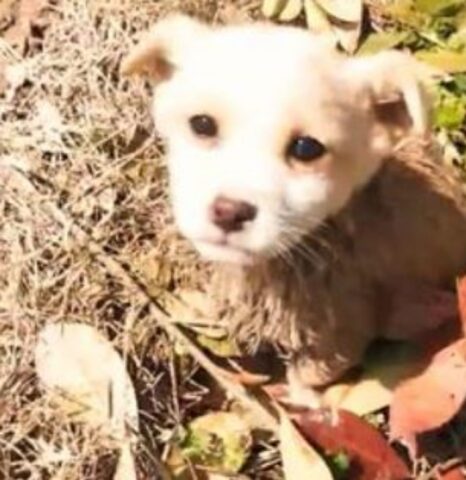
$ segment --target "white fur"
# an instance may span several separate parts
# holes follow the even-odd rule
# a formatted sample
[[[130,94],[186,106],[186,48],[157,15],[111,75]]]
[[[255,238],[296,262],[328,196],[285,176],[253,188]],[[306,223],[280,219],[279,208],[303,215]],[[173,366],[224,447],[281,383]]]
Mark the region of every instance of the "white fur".
[[[154,29],[152,39],[174,64],[173,74],[156,86],[153,106],[156,128],[167,139],[171,192],[176,221],[181,231],[207,259],[247,263],[276,254],[289,247],[342,207],[354,192],[369,180],[391,148],[389,136],[374,119],[371,94],[371,68],[361,68],[361,60],[349,60],[336,55],[328,41],[300,29],[262,25],[236,26],[210,29],[186,18],[166,19],[162,36],[162,23]],[[244,230],[226,235],[209,220],[209,208],[218,195],[249,202],[258,208],[257,218],[245,225]],[[289,165],[284,153],[290,138],[297,132],[314,137],[326,146],[329,153],[309,166]],[[189,118],[197,114],[211,114],[219,123],[219,137],[215,140],[200,140],[189,129]],[[178,36],[182,22],[183,36]]]

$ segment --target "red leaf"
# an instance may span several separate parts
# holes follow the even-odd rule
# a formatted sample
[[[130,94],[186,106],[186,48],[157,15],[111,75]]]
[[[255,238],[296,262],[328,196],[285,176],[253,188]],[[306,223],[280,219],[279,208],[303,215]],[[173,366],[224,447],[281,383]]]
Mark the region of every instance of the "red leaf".
[[[417,453],[414,439],[416,434],[437,428],[448,422],[458,412],[466,397],[466,338],[457,341],[434,355],[431,362],[419,376],[404,381],[395,389],[391,409],[390,422],[391,436],[405,441],[413,454]]]
[[[333,454],[344,452],[349,456],[351,463],[351,478],[355,480],[400,480],[410,478],[409,470],[405,464],[384,438],[375,428],[359,417],[344,410],[338,410],[334,418],[329,417],[328,411],[320,410],[303,409],[290,414],[303,435],[309,442],[322,448],[326,453]]]
[[[463,472],[464,472],[464,467],[458,466],[440,474],[438,478],[438,480],[465,480],[466,477]]]
[[[458,305],[463,332],[466,337],[466,276],[464,276],[457,280],[456,288],[457,292],[458,301]]]

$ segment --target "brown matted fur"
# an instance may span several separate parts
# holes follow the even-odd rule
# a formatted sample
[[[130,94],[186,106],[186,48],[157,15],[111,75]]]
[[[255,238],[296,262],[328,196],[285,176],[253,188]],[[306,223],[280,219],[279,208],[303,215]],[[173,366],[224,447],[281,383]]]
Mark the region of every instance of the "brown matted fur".
[[[359,363],[368,344],[375,338],[410,339],[422,333],[422,329],[431,327],[421,316],[426,310],[412,309],[400,317],[395,311],[398,297],[409,303],[424,292],[428,295],[435,294],[436,289],[446,287],[455,274],[460,274],[466,266],[466,198],[456,170],[444,165],[432,144],[412,138],[394,157],[386,160],[382,168],[369,184],[355,196],[345,208],[300,244],[286,258],[277,258],[249,268],[232,265],[215,264],[214,269],[216,281],[211,285],[221,308],[230,305],[227,314],[232,333],[239,342],[255,348],[264,341],[277,343],[291,352],[303,382],[312,385],[324,384],[334,379],[350,367]]]

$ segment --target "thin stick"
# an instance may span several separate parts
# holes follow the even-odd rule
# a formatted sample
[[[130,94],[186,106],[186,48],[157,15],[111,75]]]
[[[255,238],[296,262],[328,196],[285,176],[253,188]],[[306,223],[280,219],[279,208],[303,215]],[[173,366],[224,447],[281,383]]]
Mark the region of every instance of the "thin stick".
[[[257,415],[261,420],[262,424],[267,426],[271,431],[276,432],[278,427],[278,418],[273,412],[273,407],[267,408],[257,397],[252,390],[248,389],[236,379],[235,375],[224,370],[214,363],[206,354],[188,335],[181,326],[172,321],[169,314],[157,300],[149,294],[144,285],[125,267],[116,259],[104,250],[96,240],[68,213],[63,210],[54,202],[50,200],[40,202],[44,209],[48,211],[54,220],[68,228],[70,233],[81,245],[85,245],[93,258],[101,264],[108,272],[117,277],[129,288],[137,293],[149,306],[152,315],[166,332],[183,344],[190,354],[219,384],[223,389],[235,397]],[[36,193],[40,194],[29,174],[20,169],[15,168],[29,183]],[[37,178],[53,188],[50,182]]]

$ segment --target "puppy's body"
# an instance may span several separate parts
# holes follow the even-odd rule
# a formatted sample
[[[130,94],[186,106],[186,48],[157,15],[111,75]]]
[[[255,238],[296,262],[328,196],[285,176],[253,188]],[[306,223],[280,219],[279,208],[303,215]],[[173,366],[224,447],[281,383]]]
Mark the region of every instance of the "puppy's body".
[[[213,259],[218,281],[213,282],[220,307],[230,306],[231,322],[240,339],[255,344],[267,339],[281,344],[290,351],[302,380],[309,384],[324,384],[359,362],[369,342],[379,336],[413,337],[425,327],[421,317],[405,315],[394,322],[397,299],[411,289],[438,289],[466,266],[466,207],[459,180],[414,138],[428,129],[423,92],[410,59],[394,51],[365,59],[348,59],[338,55],[326,41],[298,29],[260,25],[212,29],[186,18],[175,17],[161,22],[127,59],[124,68],[128,72],[146,72],[156,80],[154,114],[157,128],[167,140],[172,199],[178,227],[208,261]],[[412,137],[401,153],[396,147],[400,140]]]
[[[387,160],[378,173],[366,187],[354,196],[347,206],[293,250],[287,258],[279,258],[247,269],[236,266],[216,266],[218,282],[214,286],[220,306],[225,302],[231,306],[228,314],[234,332],[239,340],[254,347],[266,340],[280,345],[292,353],[297,373],[305,384],[318,385],[334,380],[348,368],[359,363],[368,344],[376,338],[414,339],[427,330],[438,327],[430,321],[432,304],[446,299],[441,292],[452,279],[466,268],[466,202],[461,185],[454,171],[444,166],[431,150],[415,142],[406,150]]]

